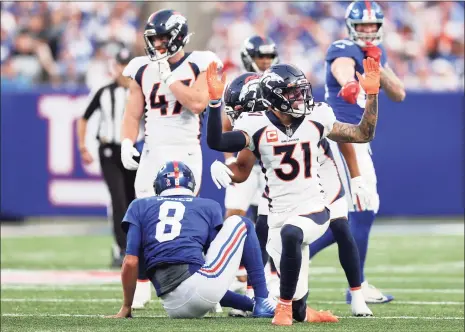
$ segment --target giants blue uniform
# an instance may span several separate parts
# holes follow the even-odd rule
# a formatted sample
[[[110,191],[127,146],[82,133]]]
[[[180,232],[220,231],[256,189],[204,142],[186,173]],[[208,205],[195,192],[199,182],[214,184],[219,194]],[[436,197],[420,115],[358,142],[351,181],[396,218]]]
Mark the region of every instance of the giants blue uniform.
[[[357,104],[349,104],[342,98],[337,96],[341,89],[341,87],[331,72],[331,64],[336,58],[343,57],[351,58],[355,60],[355,70],[363,75],[364,71],[363,66],[364,53],[361,48],[349,39],[343,39],[335,42],[328,49],[326,57],[326,74],[325,97],[326,102],[332,107],[338,121],[347,123],[356,124],[360,122],[364,110],[364,106],[362,107]],[[377,46],[382,50],[381,65],[384,66],[387,60],[385,50],[381,44]]]
[[[130,224],[137,226],[141,233],[140,246],[147,271],[161,266],[181,264],[188,264],[192,274],[205,263],[204,255],[223,223],[222,211],[220,205],[212,200],[188,196],[155,196],[134,200],[130,205],[123,220],[123,227],[126,231]]]

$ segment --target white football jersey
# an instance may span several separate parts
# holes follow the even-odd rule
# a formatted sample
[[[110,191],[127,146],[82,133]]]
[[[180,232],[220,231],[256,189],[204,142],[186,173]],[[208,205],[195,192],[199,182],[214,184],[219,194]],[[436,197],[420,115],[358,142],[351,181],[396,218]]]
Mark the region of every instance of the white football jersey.
[[[320,211],[325,207],[324,192],[319,179],[318,170],[319,166],[318,157],[321,153],[318,145],[319,141],[330,133],[336,119],[331,107],[324,103],[318,103],[311,114],[295,120],[291,126],[285,127],[271,111],[252,113],[242,113],[233,129],[244,131],[251,139],[248,147],[256,156],[259,160],[265,174],[266,186],[265,191],[268,195],[270,203],[270,212],[277,213],[294,211],[298,214],[308,214]]]
[[[147,56],[133,58],[123,72],[123,76],[129,76],[138,82],[142,89],[145,99],[145,116],[146,124],[145,128],[146,142],[158,145],[168,146],[172,145],[179,146],[191,146],[200,144],[200,137],[201,123],[203,115],[194,114],[179,102],[166,84],[161,81],[156,62],[152,62]],[[173,77],[188,86],[192,86],[200,73],[206,71],[209,64],[213,61],[217,62],[220,69],[222,66],[222,62],[212,51],[194,51],[190,53],[186,53],[185,57],[175,65],[171,67]]]

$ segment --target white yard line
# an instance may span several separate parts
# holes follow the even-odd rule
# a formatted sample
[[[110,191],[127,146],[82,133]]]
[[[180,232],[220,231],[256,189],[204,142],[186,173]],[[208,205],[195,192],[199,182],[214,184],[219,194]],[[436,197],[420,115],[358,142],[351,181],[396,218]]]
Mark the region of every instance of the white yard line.
[[[375,284],[379,282],[392,283],[438,283],[464,283],[464,277],[440,277],[432,276],[427,278],[415,276],[389,277],[375,276],[369,279]],[[337,282],[344,283],[345,281],[344,277],[333,277],[335,276],[327,277],[328,276],[323,277],[319,276],[315,277],[310,276],[310,284],[317,283],[328,283]]]
[[[390,305],[429,305],[433,306],[435,305],[439,306],[460,305],[462,306],[465,305],[465,302],[445,301],[400,301],[394,300]],[[346,304],[346,302],[344,301],[313,301],[311,300],[307,302],[309,303],[322,304]]]
[[[376,317],[368,317],[364,318],[349,316],[342,316],[339,318],[348,319],[397,319],[420,320],[464,320],[464,317],[432,317],[424,316],[426,317],[404,316]],[[2,313],[1,316],[6,317],[67,317],[90,318],[101,318],[105,315],[75,314],[32,314],[10,313]],[[165,315],[145,315],[143,316],[136,316],[136,318],[169,318]],[[227,317],[216,317],[222,319],[227,319]]]
[[[118,303],[123,300],[120,298],[104,298],[86,299],[88,298],[81,299],[59,298],[1,298],[1,302],[32,302],[65,303]],[[392,305],[434,305],[442,306],[457,305],[464,305],[464,302],[446,301],[394,301]],[[346,301],[314,301],[310,300],[309,303],[318,304],[346,304]],[[159,298],[151,301],[154,302],[160,302]]]
[[[121,291],[121,285],[117,284],[101,286],[95,285],[84,286],[76,285],[59,285],[55,286],[51,285],[1,285],[2,290],[23,290],[46,291]],[[464,294],[464,289],[436,288],[383,288],[384,292],[415,294],[427,293],[446,294]],[[340,292],[344,293],[347,289],[343,288],[332,288],[310,287],[310,292]]]

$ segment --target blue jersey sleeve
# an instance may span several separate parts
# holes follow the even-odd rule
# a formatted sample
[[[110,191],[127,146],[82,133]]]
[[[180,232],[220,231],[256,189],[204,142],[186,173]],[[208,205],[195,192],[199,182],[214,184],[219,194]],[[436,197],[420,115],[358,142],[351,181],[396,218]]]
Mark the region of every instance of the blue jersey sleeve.
[[[325,61],[331,62],[337,58],[341,57],[345,57],[352,58],[357,61],[357,57],[360,52],[357,45],[355,45],[352,41],[348,40],[340,40],[333,43],[328,49]]]
[[[140,212],[140,200],[135,199],[131,204],[130,204],[122,222],[122,226],[123,230],[127,233],[129,229],[129,224],[132,224],[139,227],[140,228],[141,217]]]
[[[223,218],[222,211],[221,207],[219,203],[213,200],[209,207],[210,209],[209,213],[210,217],[210,224],[208,242],[209,244],[214,239],[221,228],[223,224]]]
[[[132,255],[135,256],[139,256],[140,252],[141,242],[141,231],[139,227],[137,225],[133,224],[129,224],[129,228],[127,234],[127,239],[126,254]]]

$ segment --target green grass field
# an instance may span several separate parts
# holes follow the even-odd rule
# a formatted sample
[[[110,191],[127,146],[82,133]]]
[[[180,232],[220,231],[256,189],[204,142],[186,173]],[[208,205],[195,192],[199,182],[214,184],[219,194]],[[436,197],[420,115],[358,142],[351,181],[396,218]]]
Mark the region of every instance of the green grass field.
[[[339,264],[335,246],[321,253],[312,261],[311,268],[309,305],[317,309],[329,309],[341,317],[340,323],[313,325],[298,323],[289,328],[273,327],[269,319],[227,318],[227,312],[199,320],[171,320],[167,318],[159,301],[154,297],[148,309],[135,312],[133,320],[103,320],[102,315],[115,314],[120,307],[122,292],[119,283],[72,285],[34,285],[34,276],[30,270],[105,270],[109,262],[111,238],[106,236],[2,238],[1,245],[2,278],[1,301],[1,331],[8,331],[183,331],[231,331],[240,332],[277,330],[316,331],[463,331],[464,327],[464,235],[430,235],[396,236],[378,233],[372,237],[367,265],[367,275],[371,283],[396,297],[395,301],[389,304],[371,306],[376,318],[350,318],[350,307],[344,303],[345,278]],[[29,270],[30,284],[4,283],[3,272],[13,270]]]

